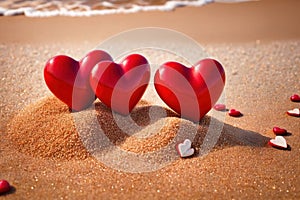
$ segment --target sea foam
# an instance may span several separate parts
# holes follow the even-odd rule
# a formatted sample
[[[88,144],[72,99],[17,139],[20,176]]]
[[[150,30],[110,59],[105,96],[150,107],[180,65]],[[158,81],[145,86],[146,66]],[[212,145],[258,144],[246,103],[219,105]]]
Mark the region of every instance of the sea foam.
[[[134,13],[144,11],[169,11],[173,10],[178,7],[189,6],[196,6],[196,7],[205,5],[209,3],[216,2],[231,3],[247,1],[249,0],[197,0],[193,1],[185,0],[182,1],[176,0],[172,1],[167,1],[162,5],[143,5],[131,4],[130,6],[126,5],[119,4],[117,5],[111,2],[105,1],[99,3],[96,5],[101,6],[101,9],[92,9],[92,5],[88,5],[81,3],[85,1],[80,2],[76,1],[70,4],[64,4],[60,1],[48,1],[44,4],[40,4],[23,7],[11,6],[1,7],[0,3],[0,15],[5,16],[24,15],[30,17],[40,17],[63,16],[69,16],[74,17],[102,15],[113,14],[126,13]]]

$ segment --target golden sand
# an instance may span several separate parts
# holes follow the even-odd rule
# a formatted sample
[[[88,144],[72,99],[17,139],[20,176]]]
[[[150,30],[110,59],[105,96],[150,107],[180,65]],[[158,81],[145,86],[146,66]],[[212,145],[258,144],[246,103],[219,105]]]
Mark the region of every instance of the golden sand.
[[[299,90],[298,72],[299,60],[297,60],[298,42],[276,42],[269,44],[218,45],[206,47],[212,54],[222,59],[227,74],[226,99],[227,108],[237,108],[245,115],[239,119],[226,116],[224,127],[216,145],[207,155],[188,159],[176,158],[173,162],[161,169],[148,172],[132,174],[112,168],[89,155],[82,144],[68,108],[54,97],[48,97],[50,94],[42,79],[33,69],[43,70],[40,63],[30,64],[36,57],[36,53],[28,54],[14,45],[6,45],[8,55],[13,52],[23,58],[27,55],[27,60],[22,60],[28,64],[27,71],[33,71],[31,78],[26,81],[19,78],[10,79],[5,77],[14,77],[15,72],[6,69],[2,75],[5,81],[1,81],[7,90],[2,90],[1,127],[4,133],[1,138],[1,176],[9,181],[18,190],[13,194],[7,195],[6,198],[39,198],[43,197],[54,198],[85,198],[89,197],[116,198],[194,198],[229,198],[248,197],[261,199],[278,196],[290,199],[297,199],[299,192],[299,127],[298,118],[287,116],[285,111],[298,105],[289,101],[289,96]],[[141,154],[154,151],[170,143],[179,122],[187,130],[191,130],[191,123],[178,117],[169,111],[166,121],[161,131],[146,138],[135,138],[120,131],[113,120],[111,111],[96,100],[96,116],[99,123],[103,125],[106,134],[114,144],[123,149]],[[292,135],[285,138],[291,147],[291,151],[282,151],[266,146],[267,141],[275,135],[271,131],[274,125],[286,128]],[[142,100],[131,115],[135,122],[147,130],[151,128],[147,107],[152,104]],[[198,127],[193,143],[197,154],[207,132],[207,124],[212,118],[206,117]],[[10,62],[12,66],[18,70],[20,76],[25,78],[29,76],[20,65],[13,64],[14,59],[5,59],[1,62]],[[54,54],[61,47],[52,45],[47,48]],[[287,81],[281,82],[270,77],[290,77]],[[36,52],[36,46],[27,45],[28,52]],[[270,88],[272,88],[272,95],[279,99],[270,101]],[[177,156],[174,145],[169,149]],[[90,110],[78,112],[79,116],[85,112],[89,115]],[[262,60],[260,55],[271,55]],[[32,84],[44,86],[32,88]],[[266,77],[267,81],[259,82]],[[42,52],[40,56],[47,58]],[[290,61],[284,61],[287,56]],[[47,142],[46,138],[53,142]]]
[[[55,98],[49,98],[36,103],[36,104],[31,105],[21,112],[12,120],[8,126],[8,135],[19,151],[37,157],[61,159],[84,159],[89,155],[82,144],[78,135],[71,115],[67,106]]]
[[[27,107],[13,118],[8,125],[7,131],[9,139],[17,150],[21,152],[35,157],[48,158],[62,160],[83,160],[90,156],[82,142],[81,137],[86,137],[78,134],[72,114],[66,105],[54,97],[47,97]],[[150,136],[140,138],[128,135],[125,131],[120,128],[120,124],[116,123],[112,111],[100,102],[95,102],[96,115],[98,122],[105,134],[113,144],[125,150],[137,153],[144,153],[156,151],[167,145],[170,141],[174,139],[180,128],[187,132],[192,132],[195,124],[184,119],[180,119],[178,115],[167,109],[167,115],[165,119],[156,119],[163,120],[160,130],[154,134]],[[149,133],[153,131],[149,125],[149,110],[151,105],[145,101],[141,101],[133,111],[130,116],[136,124],[144,127],[141,132]],[[240,139],[232,133],[227,133],[224,130],[215,148],[238,144],[245,146],[253,133],[249,132],[248,136]],[[210,121],[210,117],[205,117],[197,126],[197,131],[193,143],[193,147],[198,151],[207,133]],[[251,141],[253,146],[265,146],[268,139],[257,135],[255,140]],[[96,127],[89,127],[90,130]],[[86,124],[87,128],[90,125]],[[236,131],[232,128],[231,131]]]
[[[298,0],[276,1],[267,0],[240,4],[213,4],[199,8],[181,8],[173,12],[162,13],[158,12],[138,13],[130,15],[101,16],[89,18],[70,18],[58,17],[50,18],[0,17],[0,31],[1,99],[0,104],[1,114],[0,129],[1,133],[0,154],[0,179],[7,179],[15,189],[0,198],[7,199],[154,199],[300,199],[300,135],[299,118],[287,116],[286,111],[300,106],[288,99],[293,93],[300,93],[299,74],[300,61],[299,56],[300,48],[298,18]],[[140,137],[130,136],[116,126],[109,109],[96,102],[96,113],[91,109],[77,114],[97,117],[97,122],[103,125],[106,135],[116,147],[142,155],[159,149],[163,146],[172,144],[170,150],[175,160],[162,168],[148,172],[131,173],[114,168],[102,162],[88,152],[81,134],[75,126],[74,119],[75,114],[70,114],[66,106],[53,97],[44,83],[42,73],[45,62],[51,57],[58,54],[66,54],[79,59],[88,51],[97,46],[99,42],[120,31],[143,26],[156,26],[175,29],[188,35],[200,42],[206,42],[206,48],[211,55],[221,61],[226,70],[227,83],[225,88],[227,108],[239,109],[244,115],[240,118],[233,118],[226,115],[223,129],[216,145],[207,155],[199,156],[198,152],[207,134],[207,124],[215,118],[207,116],[199,125],[193,143],[197,153],[193,158],[181,159],[176,153],[174,144],[185,138],[173,137],[178,124],[186,130],[191,130],[192,124],[186,120],[181,119],[168,110],[167,116],[154,118],[157,122],[163,121],[160,131],[155,132],[155,128],[148,114],[153,102],[142,100],[131,116],[142,129]],[[284,128],[291,134],[285,138],[291,147],[290,151],[284,151],[265,146],[268,140],[275,137],[272,130],[275,125]],[[145,135],[148,131],[154,133],[149,136]],[[230,42],[242,42],[237,45]],[[124,20],[129,23],[118,23]]]

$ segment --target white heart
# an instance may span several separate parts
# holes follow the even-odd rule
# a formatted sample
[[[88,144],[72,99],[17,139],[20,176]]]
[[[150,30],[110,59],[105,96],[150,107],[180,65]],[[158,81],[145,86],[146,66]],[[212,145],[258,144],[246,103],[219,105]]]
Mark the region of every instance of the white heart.
[[[289,114],[293,114],[300,115],[300,110],[298,108],[294,108],[296,109],[290,110],[288,112]]]
[[[270,142],[271,143],[276,146],[280,147],[287,148],[287,144],[285,138],[281,136],[276,136],[275,139],[271,139]]]
[[[191,141],[189,139],[185,139],[183,143],[178,144],[177,148],[179,153],[181,157],[186,157],[190,156],[194,154],[194,150],[195,149],[191,148]]]

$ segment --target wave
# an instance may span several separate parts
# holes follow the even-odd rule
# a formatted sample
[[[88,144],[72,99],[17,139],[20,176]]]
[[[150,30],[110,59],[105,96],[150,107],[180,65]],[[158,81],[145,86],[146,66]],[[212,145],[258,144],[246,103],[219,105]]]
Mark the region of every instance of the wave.
[[[113,14],[126,13],[134,13],[144,11],[171,11],[178,7],[189,6],[202,6],[213,2],[232,3],[248,1],[250,0],[185,0],[181,1],[177,0],[169,1],[156,1],[149,3],[149,1],[142,2],[144,1],[133,2],[127,1],[126,3],[122,2],[118,2],[117,0],[97,2],[98,3],[89,3],[89,1],[74,1],[60,1],[56,0],[52,1],[42,1],[44,0],[36,1],[18,1],[10,0],[8,1],[0,2],[0,16],[7,16],[24,15],[30,17],[40,17],[63,16],[70,16],[74,17],[102,15]]]

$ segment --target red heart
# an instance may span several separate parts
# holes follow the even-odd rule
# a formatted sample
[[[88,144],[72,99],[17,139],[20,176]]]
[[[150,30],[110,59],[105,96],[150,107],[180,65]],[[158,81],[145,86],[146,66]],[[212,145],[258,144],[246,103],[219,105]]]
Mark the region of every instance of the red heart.
[[[112,60],[109,54],[103,51],[99,50],[94,50],[89,53],[83,58],[79,62],[70,57],[63,55],[59,55],[52,58],[47,62],[44,71],[44,78],[47,85],[51,92],[58,98],[72,109],[78,111],[84,109],[93,103],[95,99],[95,95],[90,86],[89,81],[89,76],[92,69],[98,62],[105,60]]]
[[[226,109],[226,105],[224,104],[215,104],[214,107],[215,110],[220,111],[225,111]]]
[[[290,99],[291,101],[296,102],[300,102],[300,96],[297,94],[295,94],[291,96]]]
[[[220,96],[224,87],[225,81],[225,73],[221,64],[217,61],[213,59],[205,59],[200,61],[194,66],[190,68],[176,62],[168,62],[164,64],[156,71],[154,79],[155,89],[163,101],[172,109],[183,117],[195,121],[199,121],[212,107],[216,102]]]
[[[115,63],[111,61],[105,61],[101,62],[95,66],[91,73],[90,78],[90,84],[97,97],[107,106],[113,110],[119,113],[124,115],[128,115],[141,98],[145,91],[148,85],[150,77],[150,67],[147,60],[142,56],[137,54],[133,54],[128,56],[119,64]]]
[[[230,116],[234,117],[238,117],[242,116],[242,113],[239,111],[234,109],[230,109],[228,113]]]
[[[0,195],[9,191],[11,188],[10,183],[9,185],[8,181],[4,180],[0,180]]]
[[[287,134],[287,130],[279,127],[273,127],[273,130],[274,134],[279,135],[283,135]]]

